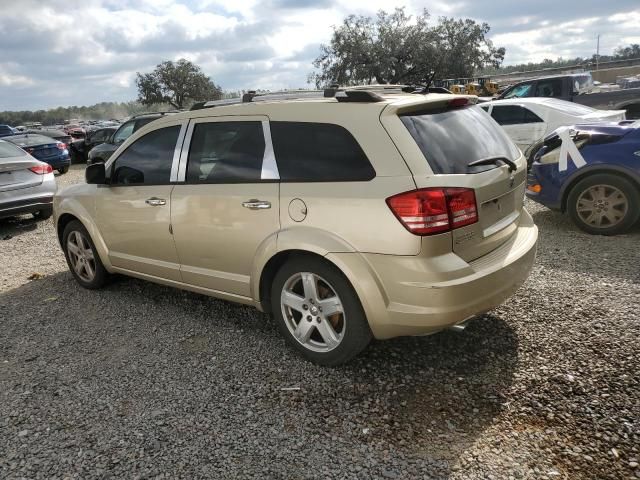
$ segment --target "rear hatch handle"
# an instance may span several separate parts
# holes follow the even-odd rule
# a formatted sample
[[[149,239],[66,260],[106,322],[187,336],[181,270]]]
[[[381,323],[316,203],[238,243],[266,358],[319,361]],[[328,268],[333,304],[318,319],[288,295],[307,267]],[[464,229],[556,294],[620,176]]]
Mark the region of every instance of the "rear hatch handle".
[[[468,167],[472,167],[484,165],[494,164],[498,164],[498,162],[502,162],[508,165],[509,169],[509,172],[513,172],[517,170],[517,166],[515,162],[504,157],[493,157],[491,158],[487,158],[473,161],[467,164]]]

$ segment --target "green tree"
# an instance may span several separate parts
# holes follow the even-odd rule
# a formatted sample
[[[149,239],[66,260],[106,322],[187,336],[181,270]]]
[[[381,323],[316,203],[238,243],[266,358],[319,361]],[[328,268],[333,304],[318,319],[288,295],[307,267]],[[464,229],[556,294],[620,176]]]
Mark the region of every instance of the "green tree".
[[[475,69],[490,65],[500,65],[505,55],[505,48],[495,48],[486,36],[490,29],[488,23],[479,24],[470,19],[460,20],[443,17],[432,27],[429,23],[430,14],[425,10],[414,18],[406,13],[404,8],[397,8],[392,12],[379,11],[375,18],[351,15],[346,18],[340,26],[334,28],[330,44],[321,46],[321,54],[312,63],[319,71],[311,73],[308,79],[319,87],[334,82],[345,85],[364,83],[421,83],[435,70],[439,78],[469,76]]]
[[[150,73],[137,73],[136,84],[138,88],[138,99],[142,104],[147,105],[162,103],[167,103],[178,109],[182,109],[190,103],[197,101],[220,99],[222,95],[222,89],[203,73],[200,67],[185,59],[181,59],[176,62],[170,61],[165,61],[157,65],[154,71]]]

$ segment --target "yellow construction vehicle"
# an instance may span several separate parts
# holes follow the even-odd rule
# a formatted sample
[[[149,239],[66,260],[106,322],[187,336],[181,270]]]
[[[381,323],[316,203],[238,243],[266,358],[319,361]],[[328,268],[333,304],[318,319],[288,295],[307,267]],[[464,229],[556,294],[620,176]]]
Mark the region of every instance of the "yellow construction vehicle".
[[[450,90],[452,93],[457,94],[464,94],[465,92],[465,86],[460,84],[454,84],[456,85],[451,85]]]
[[[467,83],[464,87],[465,89],[465,93],[469,95],[480,95],[481,93],[481,87],[479,83],[471,82]]]

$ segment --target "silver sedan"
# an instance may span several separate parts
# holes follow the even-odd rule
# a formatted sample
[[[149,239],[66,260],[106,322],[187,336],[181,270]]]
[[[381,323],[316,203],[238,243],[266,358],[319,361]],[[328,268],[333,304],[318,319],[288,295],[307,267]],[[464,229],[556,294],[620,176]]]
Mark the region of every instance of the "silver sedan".
[[[9,217],[21,214],[32,213],[36,218],[45,219],[52,215],[52,206],[53,196],[56,191],[56,183],[52,168],[49,164],[39,161],[12,143],[0,139],[0,218]]]

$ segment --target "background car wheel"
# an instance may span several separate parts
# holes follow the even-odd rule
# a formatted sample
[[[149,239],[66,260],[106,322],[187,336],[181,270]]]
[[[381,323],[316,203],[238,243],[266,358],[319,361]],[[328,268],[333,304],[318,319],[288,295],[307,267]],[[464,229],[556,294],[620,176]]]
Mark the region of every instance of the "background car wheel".
[[[108,281],[110,276],[103,265],[87,230],[79,221],[72,221],[64,228],[63,239],[63,248],[70,271],[81,286],[88,289],[97,289],[103,287]]]
[[[61,175],[67,173],[70,167],[66,166],[58,169],[58,171]]]
[[[640,216],[640,189],[625,178],[612,174],[601,173],[589,176],[579,182],[571,189],[567,201],[567,209],[572,219],[577,226],[584,231],[592,234],[613,235],[624,233],[632,227]]]
[[[45,209],[34,212],[33,215],[36,219],[40,220],[44,220],[48,219],[52,216],[53,212],[51,208],[47,209]]]
[[[282,266],[274,278],[271,294],[271,303],[274,317],[279,328],[287,343],[312,362],[322,365],[335,366],[347,362],[360,353],[371,341],[372,335],[360,302],[352,286],[340,271],[324,260],[308,257],[299,257],[291,260]]]

